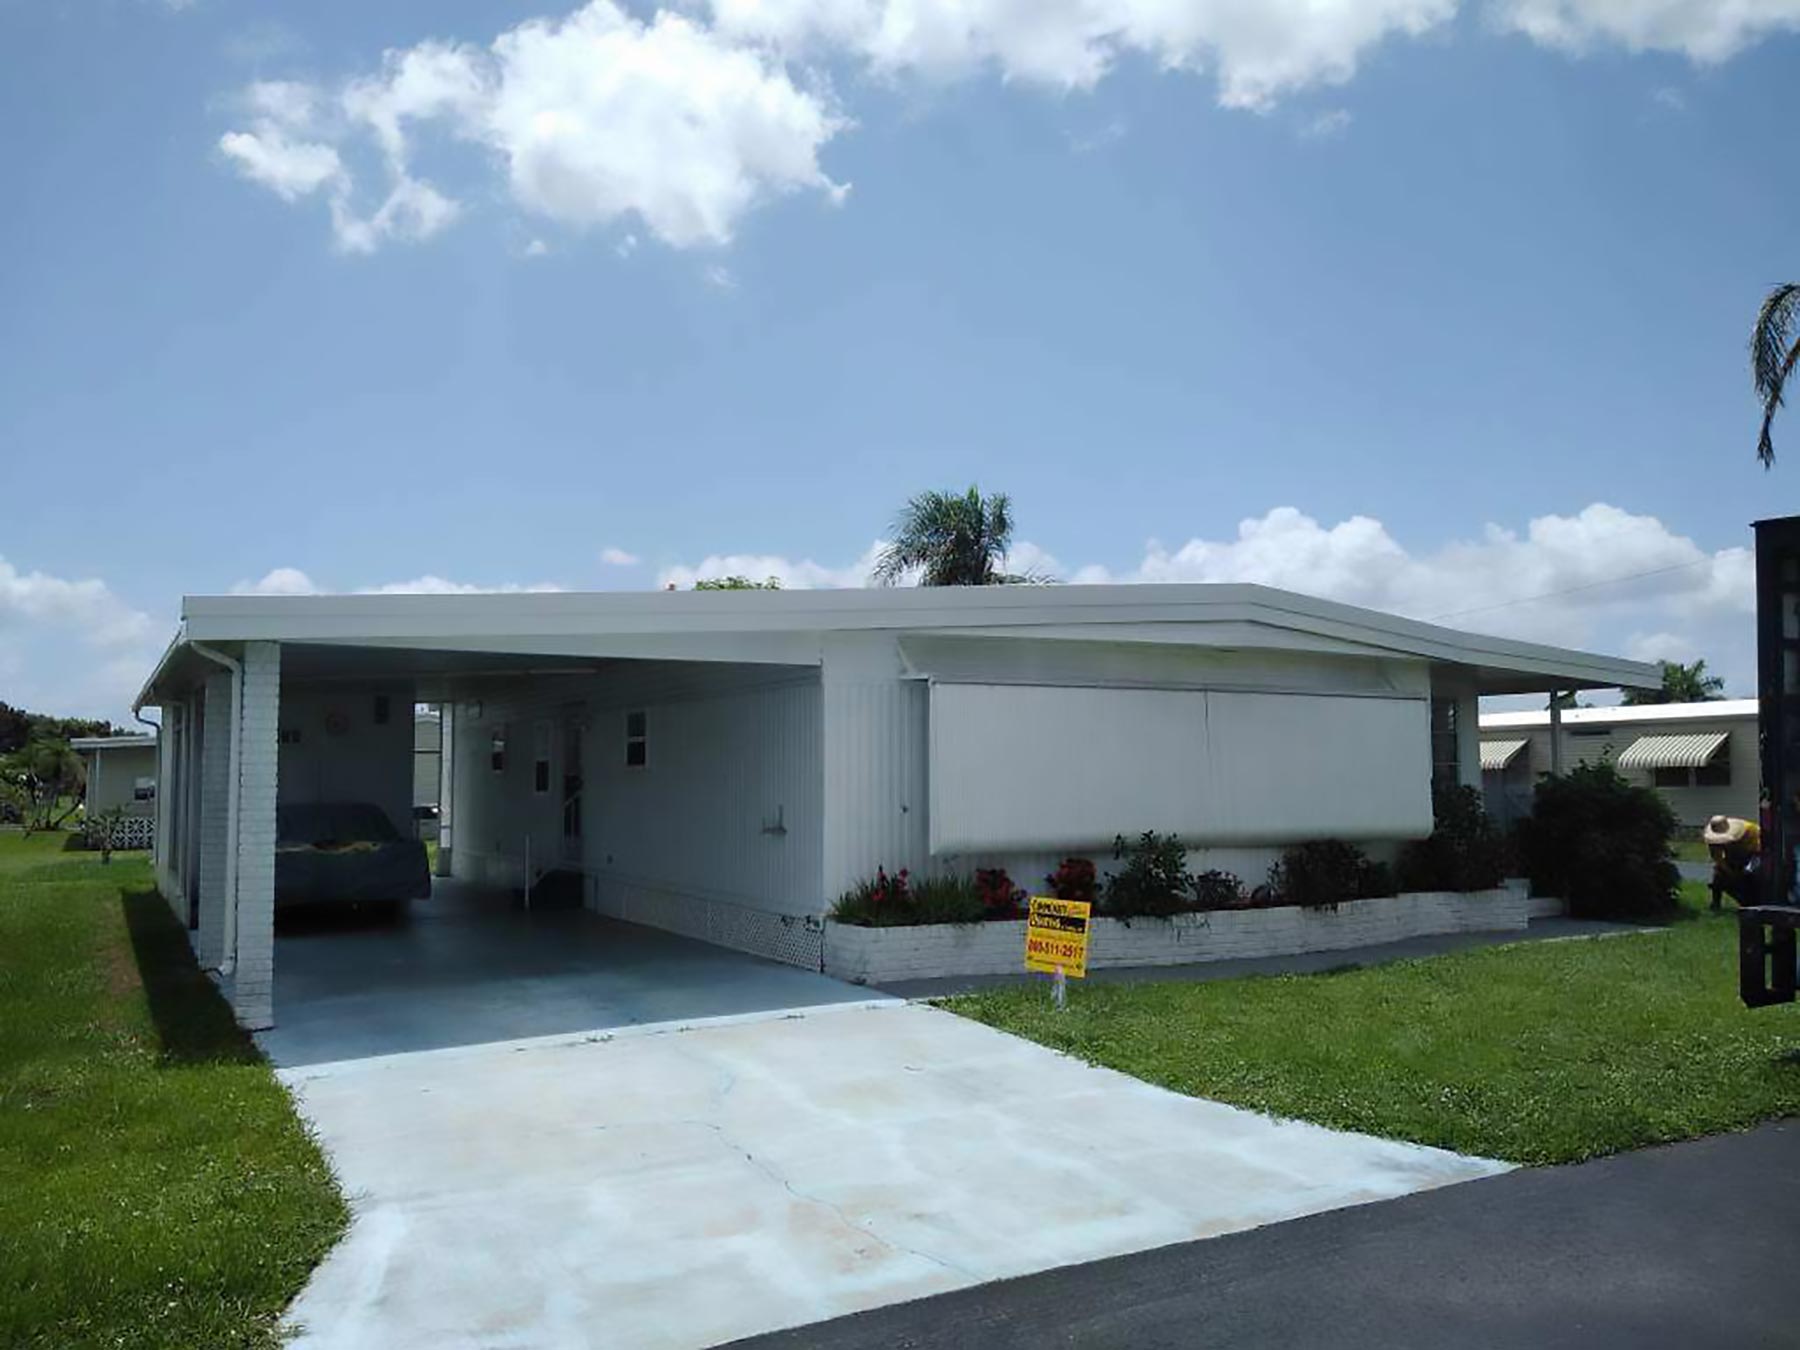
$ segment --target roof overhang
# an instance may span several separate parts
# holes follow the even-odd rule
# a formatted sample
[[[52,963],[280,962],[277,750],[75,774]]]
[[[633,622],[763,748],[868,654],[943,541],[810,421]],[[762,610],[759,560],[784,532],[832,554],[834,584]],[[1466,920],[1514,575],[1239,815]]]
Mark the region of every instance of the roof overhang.
[[[1447,628],[1262,586],[1229,583],[844,589],[801,591],[687,591],[187,597],[180,631],[139,698],[142,705],[180,681],[187,649],[196,642],[223,647],[248,641],[501,655],[517,663],[535,657],[729,660],[819,664],[825,634],[888,631],[1306,650],[1420,659],[1463,669],[1481,694],[1659,686],[1660,670],[1653,665]]]

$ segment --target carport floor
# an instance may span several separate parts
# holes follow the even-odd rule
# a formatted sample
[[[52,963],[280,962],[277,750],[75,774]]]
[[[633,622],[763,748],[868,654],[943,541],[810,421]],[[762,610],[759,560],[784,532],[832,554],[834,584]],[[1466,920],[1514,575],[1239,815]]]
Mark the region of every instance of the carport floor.
[[[403,920],[328,913],[282,916],[275,945],[275,1027],[257,1039],[275,1064],[287,1067],[633,1025],[868,1000],[871,992],[808,971],[580,910],[524,910],[505,891],[439,878],[429,900],[414,903]]]
[[[471,1347],[698,1347],[1011,1276],[1201,1238],[1505,1171],[1498,1163],[1266,1117],[1167,1092],[924,1005],[891,1002],[827,1007],[662,1029],[397,1055],[282,1071],[331,1156],[355,1208],[352,1231],[321,1267],[289,1315],[310,1350],[443,1350]]]

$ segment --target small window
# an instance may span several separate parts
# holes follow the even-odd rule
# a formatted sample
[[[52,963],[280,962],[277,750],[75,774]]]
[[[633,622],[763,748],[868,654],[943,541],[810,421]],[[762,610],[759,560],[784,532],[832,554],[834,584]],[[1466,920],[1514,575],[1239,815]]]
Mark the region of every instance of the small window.
[[[301,743],[301,734],[298,728],[289,727],[280,729],[278,733],[278,743],[282,745],[296,745]]]
[[[1657,788],[1685,788],[1690,786],[1690,772],[1687,768],[1673,767],[1659,767],[1653,770],[1653,782]]]
[[[647,714],[643,711],[634,711],[626,715],[625,763],[626,767],[643,767],[647,765]]]
[[[504,729],[493,732],[490,743],[490,769],[496,773],[504,773],[506,765],[506,737]]]
[[[546,794],[550,791],[551,771],[550,755],[551,751],[552,729],[548,722],[538,722],[534,729],[533,793]]]
[[[137,801],[151,801],[155,799],[156,791],[156,786],[154,778],[148,777],[138,777],[134,783],[133,797]]]

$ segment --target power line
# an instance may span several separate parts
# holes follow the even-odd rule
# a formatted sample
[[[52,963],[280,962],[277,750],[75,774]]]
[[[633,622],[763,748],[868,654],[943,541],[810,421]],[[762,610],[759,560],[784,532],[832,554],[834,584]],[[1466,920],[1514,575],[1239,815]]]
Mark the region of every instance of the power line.
[[[1703,558],[1687,563],[1654,569],[1572,587],[1561,590],[1435,615],[1428,621],[1432,622],[1542,601],[1636,580],[1682,571],[1711,564],[1712,558]]]

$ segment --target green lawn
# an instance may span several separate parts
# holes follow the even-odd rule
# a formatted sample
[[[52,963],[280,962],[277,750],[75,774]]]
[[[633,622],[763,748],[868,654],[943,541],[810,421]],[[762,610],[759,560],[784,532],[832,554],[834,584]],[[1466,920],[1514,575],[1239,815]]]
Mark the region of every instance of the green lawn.
[[[345,1227],[347,1212],[327,1166],[277,1081],[191,958],[184,934],[153,890],[143,854],[120,853],[108,867],[91,854],[64,852],[60,835],[22,836],[0,829],[0,1347],[224,1347],[277,1345],[277,1317]]]
[[[1216,982],[1071,985],[1069,1010],[1058,1015],[1041,983],[944,1000],[953,1011],[1176,1090],[1283,1116],[1526,1163],[1561,1162],[1746,1126],[1800,1110],[1800,1004],[1747,1011],[1736,995],[1735,917],[1695,914],[1660,931],[1587,940],[1512,944],[1361,970]],[[1691,911],[1706,904],[1703,887],[1687,888]]]
[[[1674,841],[1673,848],[1674,855],[1680,861],[1692,863],[1707,863],[1712,860],[1708,847],[1696,837]]]

